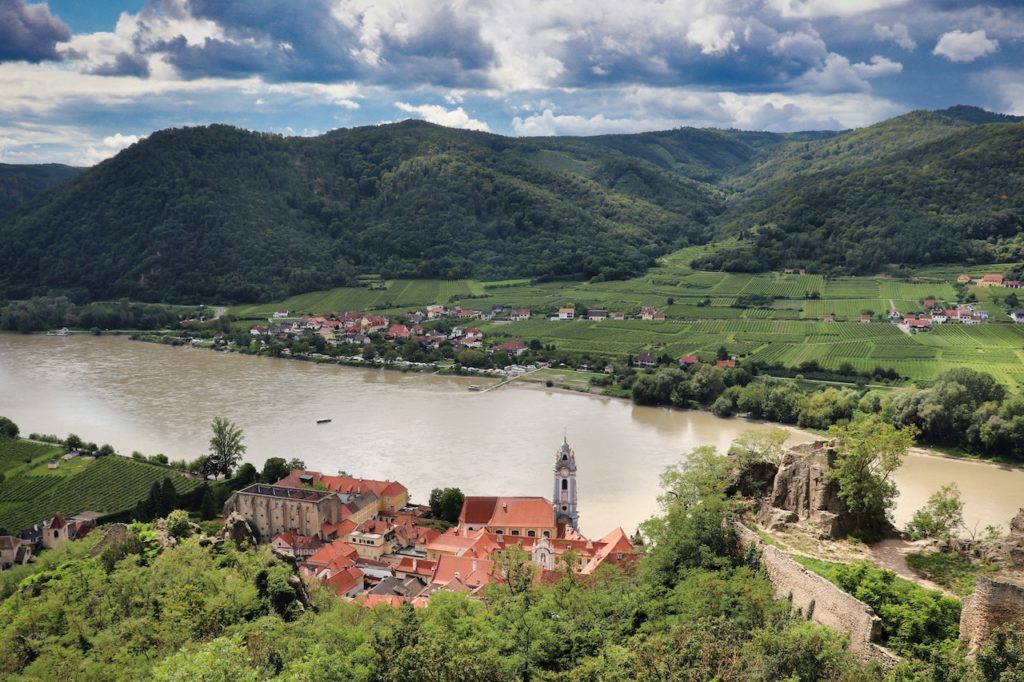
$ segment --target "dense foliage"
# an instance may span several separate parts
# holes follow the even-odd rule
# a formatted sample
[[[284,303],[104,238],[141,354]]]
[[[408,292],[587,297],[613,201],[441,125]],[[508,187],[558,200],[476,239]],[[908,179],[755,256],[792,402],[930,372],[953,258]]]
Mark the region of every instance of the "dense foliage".
[[[0,296],[15,299],[64,294],[77,301],[130,297],[137,300],[178,302],[271,300],[302,292],[355,283],[358,274],[378,274],[388,278],[620,278],[640,273],[668,250],[725,236],[730,246],[710,251],[701,265],[712,269],[761,270],[797,264],[828,272],[875,272],[887,264],[1020,259],[1024,254],[1020,235],[1023,125],[970,107],[939,112],[917,112],[861,130],[837,134],[782,135],[693,129],[587,138],[509,138],[415,122],[335,131],[316,138],[286,138],[220,126],[161,131],[30,203],[0,225]]]
[[[38,297],[26,300],[0,303],[0,330],[29,332],[66,327],[73,328],[106,330],[113,329],[138,329],[149,330],[178,327],[179,315],[188,315],[186,311],[177,311],[163,305],[135,303],[124,301],[108,303],[92,303],[77,305],[66,297]]]
[[[67,181],[81,173],[84,169],[57,164],[25,165],[0,164],[0,219],[9,215],[25,202],[31,199],[44,190]]]

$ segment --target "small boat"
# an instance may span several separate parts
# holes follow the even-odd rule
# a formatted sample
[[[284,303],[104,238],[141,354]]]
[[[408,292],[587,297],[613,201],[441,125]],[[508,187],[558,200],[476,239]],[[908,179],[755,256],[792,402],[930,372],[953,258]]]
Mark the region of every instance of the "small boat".
[[[317,419],[316,422],[318,424],[324,424],[329,423],[333,420],[329,418],[325,418],[321,419]]]
[[[472,384],[474,385],[469,385],[468,390],[471,391],[480,391],[480,387],[478,385]]]

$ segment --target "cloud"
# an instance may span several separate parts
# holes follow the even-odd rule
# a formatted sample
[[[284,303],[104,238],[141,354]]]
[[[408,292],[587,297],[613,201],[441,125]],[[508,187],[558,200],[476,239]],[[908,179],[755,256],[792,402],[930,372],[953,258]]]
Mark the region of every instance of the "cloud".
[[[143,55],[138,55],[125,52],[117,55],[112,62],[105,63],[88,70],[88,73],[104,76],[130,76],[145,77],[149,75],[149,66],[147,58]]]
[[[448,127],[483,131],[488,132],[490,128],[486,122],[471,118],[461,106],[450,111],[439,105],[414,105],[399,101],[394,105],[403,112],[416,114],[421,118],[429,122]]]
[[[767,0],[767,5],[786,18],[799,18],[803,19],[825,17],[848,17],[906,4],[907,0]]]
[[[877,38],[884,41],[891,41],[908,52],[916,50],[917,45],[916,41],[912,38],[906,25],[897,21],[893,25],[874,24],[874,33]]]
[[[861,77],[866,79],[896,75],[902,72],[903,67],[901,63],[889,59],[883,56],[875,55],[866,63],[857,63],[852,65],[852,70]]]
[[[90,166],[94,165],[114,155],[123,149],[141,140],[141,137],[134,135],[125,135],[118,133],[111,136],[107,136],[95,144],[87,146],[84,152],[75,165]]]
[[[994,52],[999,48],[998,40],[988,38],[985,30],[979,30],[969,33],[959,30],[955,30],[944,34],[940,37],[933,51],[935,55],[944,57],[953,62],[971,62]]]
[[[56,48],[57,43],[69,40],[71,35],[67,26],[50,12],[46,3],[29,5],[23,0],[0,0],[0,61],[21,61],[36,62],[62,59]]]

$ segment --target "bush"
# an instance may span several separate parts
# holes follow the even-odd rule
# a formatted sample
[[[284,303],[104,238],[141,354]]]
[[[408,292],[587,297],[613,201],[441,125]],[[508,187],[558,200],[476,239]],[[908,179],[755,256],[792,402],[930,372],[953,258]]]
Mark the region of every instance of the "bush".
[[[192,533],[192,528],[188,513],[181,509],[170,512],[166,519],[166,529],[169,535],[180,540],[189,537]]]

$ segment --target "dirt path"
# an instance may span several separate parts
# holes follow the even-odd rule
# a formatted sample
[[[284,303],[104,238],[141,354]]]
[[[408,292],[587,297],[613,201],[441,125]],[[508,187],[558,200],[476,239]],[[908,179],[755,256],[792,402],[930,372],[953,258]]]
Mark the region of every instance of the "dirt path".
[[[871,546],[871,555],[877,564],[894,572],[899,576],[920,584],[924,587],[952,595],[948,590],[933,582],[923,578],[912,570],[906,560],[906,555],[915,552],[918,548],[913,544],[907,541],[899,539],[885,539]]]

